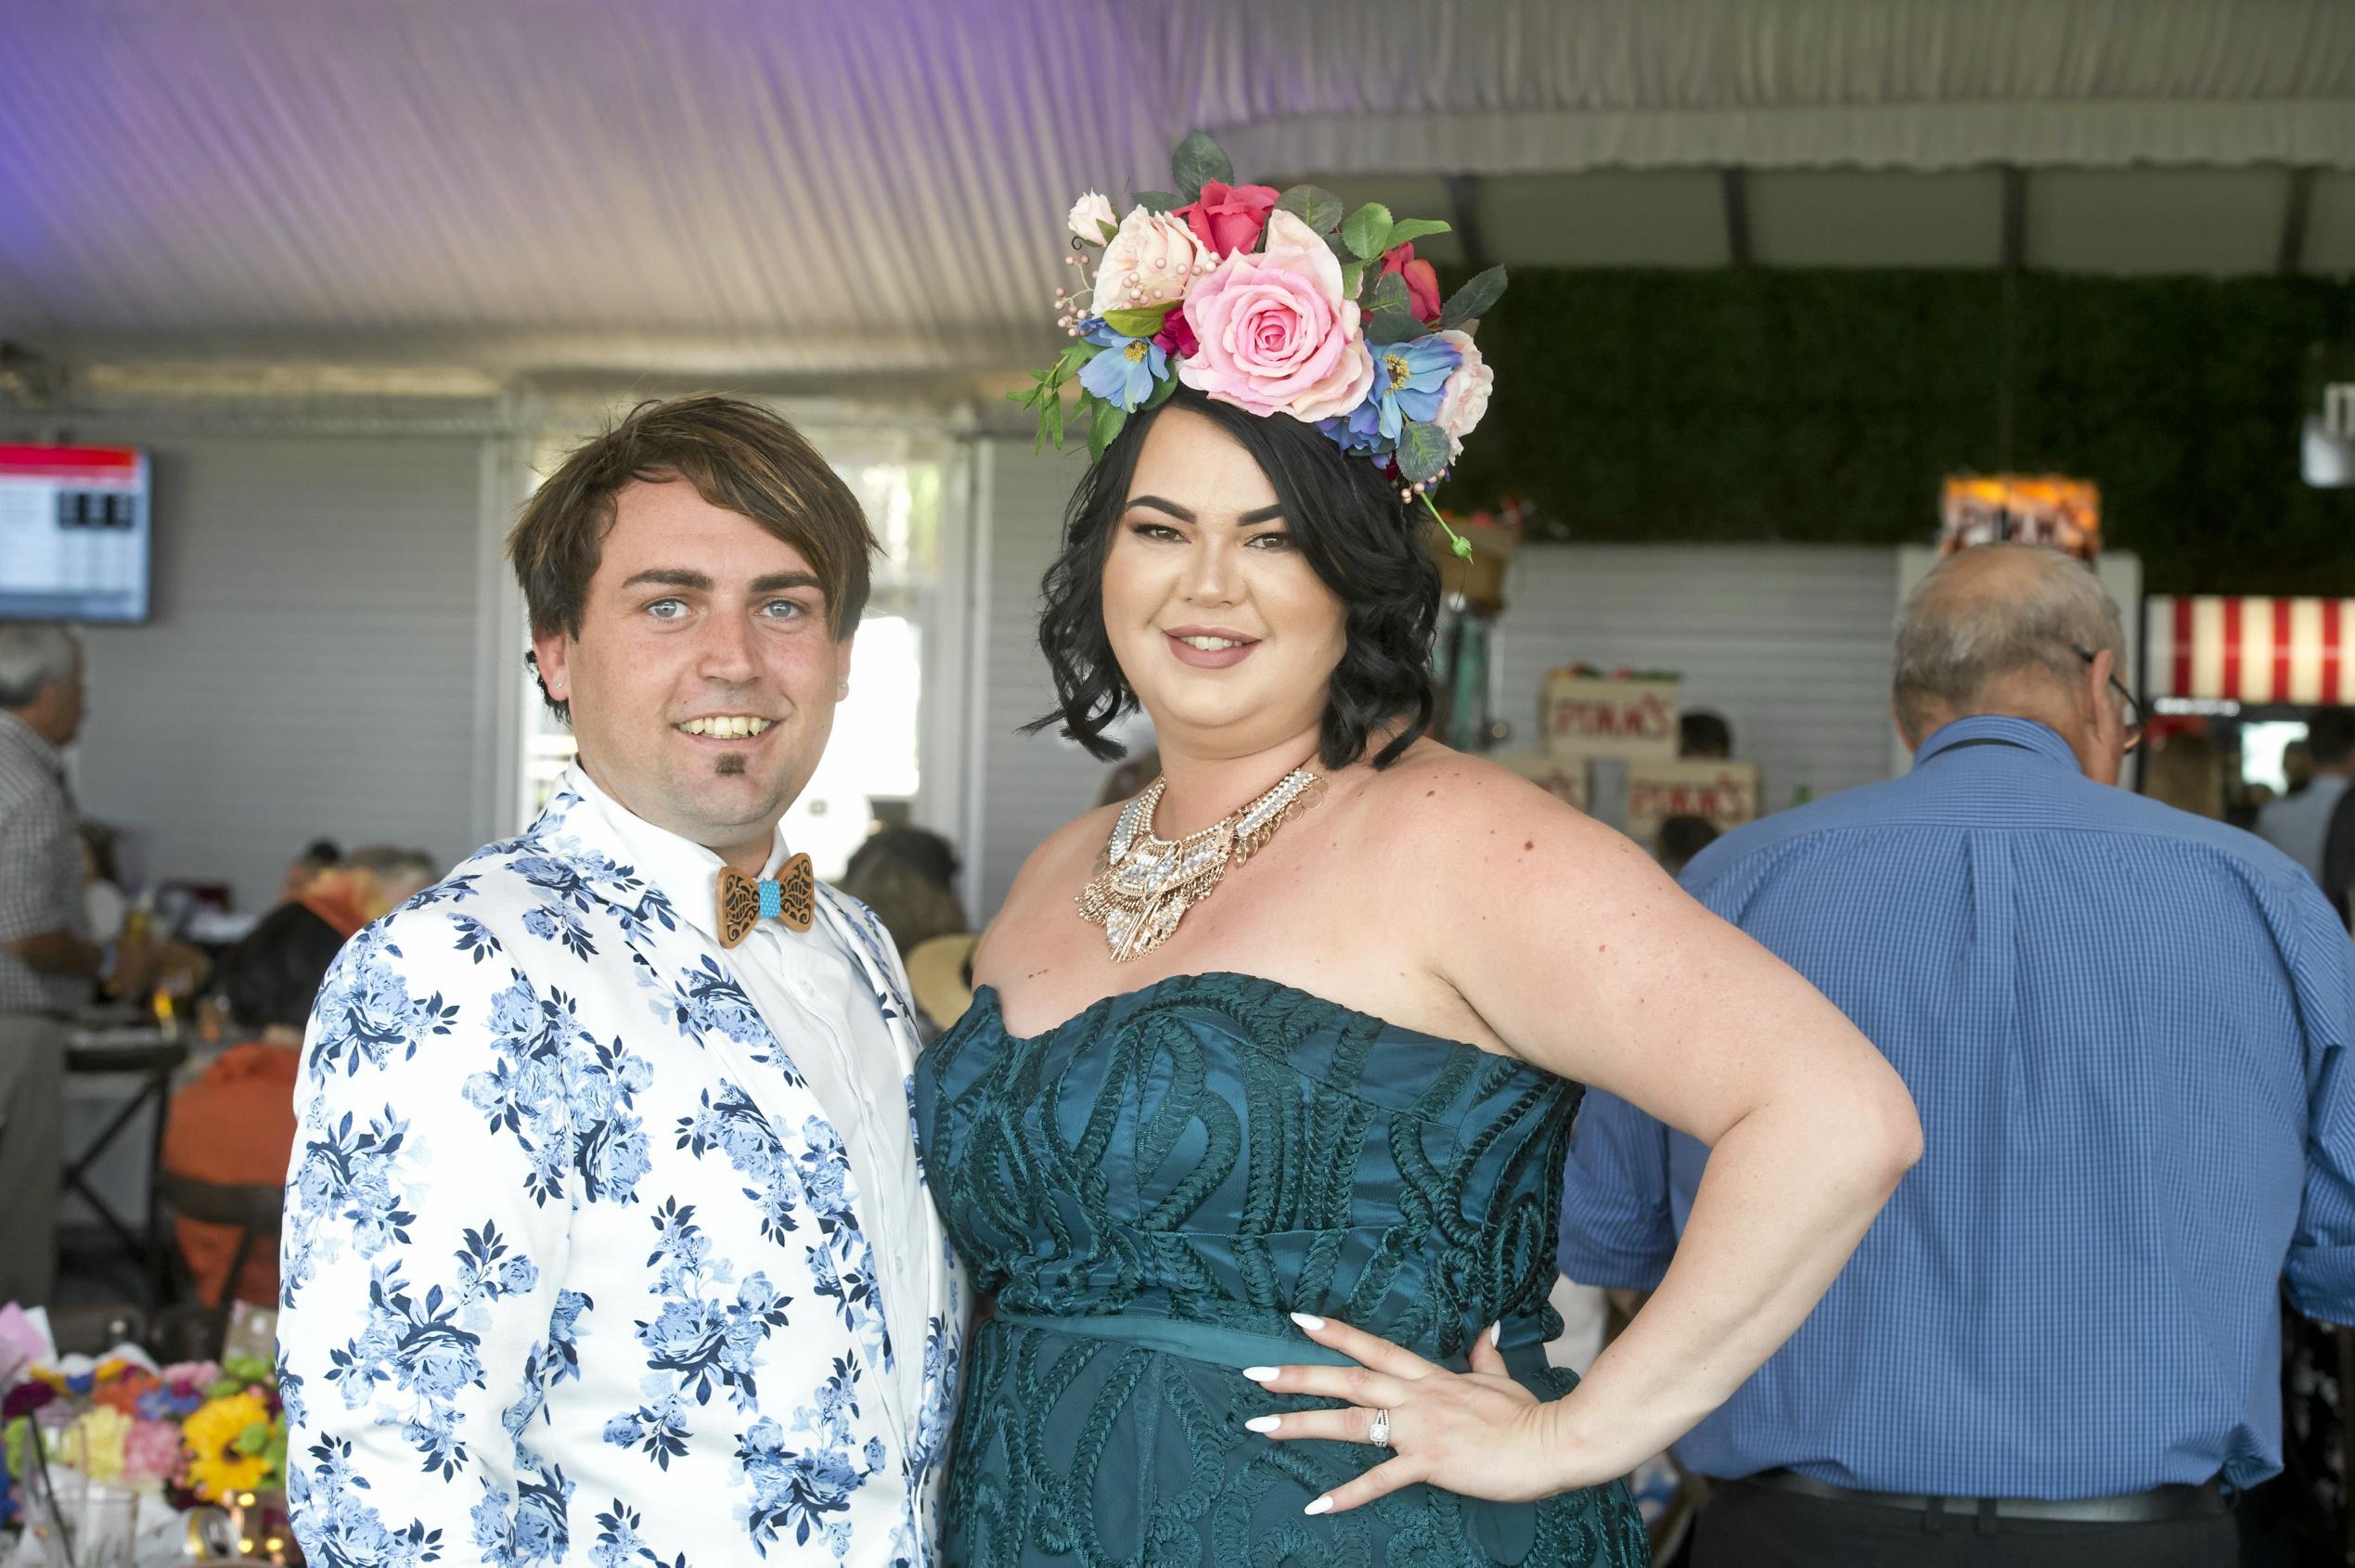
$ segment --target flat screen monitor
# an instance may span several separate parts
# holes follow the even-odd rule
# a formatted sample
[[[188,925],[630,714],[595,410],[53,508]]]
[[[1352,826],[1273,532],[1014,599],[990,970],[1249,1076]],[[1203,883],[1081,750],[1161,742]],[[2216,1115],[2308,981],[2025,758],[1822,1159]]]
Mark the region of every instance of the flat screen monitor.
[[[0,443],[0,618],[109,623],[141,623],[149,615],[150,490],[148,456],[140,449]]]

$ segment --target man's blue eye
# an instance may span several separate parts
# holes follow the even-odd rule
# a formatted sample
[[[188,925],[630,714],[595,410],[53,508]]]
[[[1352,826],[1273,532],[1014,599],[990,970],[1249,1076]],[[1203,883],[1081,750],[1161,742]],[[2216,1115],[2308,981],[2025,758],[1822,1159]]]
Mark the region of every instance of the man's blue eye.
[[[647,612],[660,620],[676,620],[685,613],[687,608],[683,601],[674,598],[666,598],[655,601],[647,607]]]
[[[806,612],[804,607],[795,600],[774,600],[763,607],[779,619],[790,619]]]

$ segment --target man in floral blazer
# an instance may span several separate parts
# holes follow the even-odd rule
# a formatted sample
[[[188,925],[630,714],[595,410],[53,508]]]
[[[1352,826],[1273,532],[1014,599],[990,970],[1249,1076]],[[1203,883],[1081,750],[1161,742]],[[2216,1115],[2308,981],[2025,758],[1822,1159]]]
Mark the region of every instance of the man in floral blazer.
[[[280,1382],[292,1426],[288,1486],[296,1534],[315,1568],[417,1568],[418,1564],[700,1568],[781,1560],[907,1566],[932,1562],[965,1308],[955,1260],[923,1189],[906,1099],[916,1041],[898,957],[865,906],[806,880],[779,825],[817,764],[847,678],[873,543],[854,497],[790,425],[748,404],[701,397],[644,407],[574,454],[528,504],[508,546],[528,600],[542,688],[574,727],[581,754],[539,820],[353,939],[320,993],[305,1050],[283,1246]],[[724,868],[773,881],[741,945],[726,946],[718,885]]]

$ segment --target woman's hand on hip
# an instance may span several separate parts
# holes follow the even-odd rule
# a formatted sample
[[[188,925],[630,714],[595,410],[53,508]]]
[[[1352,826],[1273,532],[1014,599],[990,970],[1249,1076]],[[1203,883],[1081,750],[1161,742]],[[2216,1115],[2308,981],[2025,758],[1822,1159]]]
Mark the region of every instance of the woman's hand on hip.
[[[1509,1375],[1492,1330],[1478,1335],[1468,1373],[1455,1373],[1373,1334],[1333,1321],[1296,1313],[1293,1317],[1312,1340],[1354,1360],[1354,1367],[1316,1364],[1246,1369],[1243,1374],[1271,1392],[1344,1401],[1346,1408],[1262,1416],[1245,1424],[1274,1441],[1335,1441],[1364,1445],[1380,1438],[1380,1416],[1386,1411],[1390,1458],[1309,1503],[1308,1514],[1347,1511],[1411,1484],[1423,1483],[1461,1495],[1499,1501],[1529,1501],[1582,1485],[1556,1441],[1551,1402],[1541,1401]]]

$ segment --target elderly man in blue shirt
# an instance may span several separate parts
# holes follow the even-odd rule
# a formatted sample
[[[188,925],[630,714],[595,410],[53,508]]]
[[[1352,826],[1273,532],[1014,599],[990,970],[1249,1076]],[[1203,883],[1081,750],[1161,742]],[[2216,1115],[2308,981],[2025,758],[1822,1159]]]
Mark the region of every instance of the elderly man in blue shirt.
[[[1683,875],[1688,891],[1807,975],[1882,1049],[1917,1098],[1926,1149],[1828,1294],[1791,1341],[1677,1449],[1686,1466],[1718,1482],[1695,1530],[1695,1568],[1918,1564],[2157,1568],[2238,1561],[2228,1497],[2281,1469],[2279,1282],[2310,1316],[2355,1322],[2355,1089],[2344,1060],[2355,1025],[2349,938],[2303,869],[2255,837],[2114,787],[2140,729],[2117,668],[2123,642],[2119,611],[2082,565],[2051,551],[2007,544],[1968,551],[1939,565],[1905,605],[1897,631],[1895,716],[1916,758],[1911,772],[1747,826],[1703,851]],[[1585,1102],[1568,1175],[1561,1265],[1582,1284],[1645,1292],[1667,1267],[1708,1151],[1608,1095]]]

